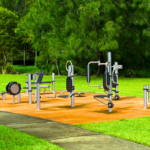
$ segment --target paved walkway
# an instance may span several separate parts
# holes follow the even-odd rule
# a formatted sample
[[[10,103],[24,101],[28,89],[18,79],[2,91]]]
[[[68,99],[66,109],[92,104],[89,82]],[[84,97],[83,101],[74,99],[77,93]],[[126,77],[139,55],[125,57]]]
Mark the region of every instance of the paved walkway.
[[[61,123],[39,118],[28,116],[16,114],[0,111],[0,124],[11,128],[16,129],[29,134],[32,135],[42,138],[52,143],[69,150],[150,150],[150,148],[145,146],[128,141],[120,139],[110,136],[80,128],[66,124]]]

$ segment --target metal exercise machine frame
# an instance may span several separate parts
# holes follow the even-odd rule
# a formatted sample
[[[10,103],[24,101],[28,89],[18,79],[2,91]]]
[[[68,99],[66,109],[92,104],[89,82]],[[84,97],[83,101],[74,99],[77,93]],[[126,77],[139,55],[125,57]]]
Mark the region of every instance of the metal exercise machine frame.
[[[2,95],[2,99],[5,100],[5,93],[8,93],[9,94],[13,96],[13,104],[15,104],[15,95],[18,95],[18,102],[21,102],[21,93],[20,95],[21,88],[21,84],[16,82],[10,81],[12,82],[9,82],[6,86],[6,92],[4,90],[0,95]]]
[[[49,85],[40,85],[40,88],[44,88],[44,95],[48,98],[56,98],[55,87],[55,73],[52,73],[52,81],[48,82],[41,82],[40,84],[52,83],[52,88],[53,86],[52,90],[51,90]],[[48,88],[54,95],[55,96],[50,96],[46,95],[46,88]],[[34,75],[35,84],[37,81],[37,74],[34,74]],[[35,96],[37,91],[38,90],[35,90]],[[34,101],[35,103],[36,100],[36,96]],[[30,83],[33,84],[34,84],[34,83]],[[36,84],[34,85],[36,86]]]
[[[37,86],[37,74],[28,74],[28,80],[26,82],[26,92],[29,96],[29,104],[32,104],[32,98],[31,94],[33,89],[35,89],[35,97],[34,102],[35,102],[37,98],[36,94],[38,93],[36,92],[39,92],[36,87]],[[49,84],[52,83],[53,89],[51,90],[49,85],[41,85],[43,86],[40,85],[40,88],[44,88],[44,95],[47,97],[55,98],[56,97],[55,90],[55,75],[56,74],[52,73],[52,81],[48,81],[42,82],[42,78],[40,84],[44,84],[49,83]],[[50,96],[46,95],[46,88],[48,88],[54,95],[55,96]],[[35,82],[31,82],[32,79],[32,75]],[[34,84],[35,86],[35,87],[31,87],[31,84]]]
[[[111,66],[111,52],[108,52],[108,61],[106,63],[102,63],[99,61],[92,61],[88,63],[87,68],[87,81],[89,85],[90,86],[94,86],[94,87],[98,86],[100,90],[101,89],[104,88],[104,91],[107,95],[95,95],[94,98],[99,101],[106,105],[108,105],[109,111],[110,112],[112,112],[112,108],[114,105],[112,102],[112,96],[113,96],[112,92],[114,92],[117,97],[119,98],[118,93],[118,69],[122,69],[122,65],[118,65],[117,61],[116,63],[115,61],[115,65]],[[106,87],[102,87],[101,85],[91,85],[90,82],[90,64],[92,64],[93,63],[97,63],[99,67],[101,65],[105,65],[106,67],[105,73],[106,77],[105,76],[106,82],[105,80],[106,86]],[[99,99],[100,98],[105,98],[109,100],[109,101],[110,102],[106,103]],[[115,85],[116,87],[115,91],[113,90],[112,89],[112,81],[114,85],[115,84],[117,85]],[[114,71],[116,75],[116,83],[113,78],[113,77]],[[108,92],[107,94],[105,89],[107,86]],[[113,67],[113,72],[112,70]],[[109,80],[111,81],[106,81]],[[104,80],[103,83],[104,85]],[[109,79],[108,77],[109,75]]]
[[[149,91],[150,93],[149,85],[145,85],[143,89],[144,91],[144,109],[147,109],[147,105],[149,102]]]
[[[42,82],[42,77],[43,79],[44,72],[41,71],[39,75],[39,77],[37,81],[37,76],[36,74],[32,74],[28,74],[28,82],[26,82],[26,86],[29,86],[25,88],[27,89],[26,93],[28,93],[29,97],[29,104],[32,104],[32,90],[35,89],[35,98],[34,102],[35,102],[37,98],[37,109],[40,110],[40,88],[44,88],[44,95],[47,97],[55,98],[56,96],[55,91],[55,75],[56,74],[52,73],[52,81],[46,81]],[[47,87],[48,88],[49,88],[50,91],[52,91],[52,92],[55,96],[47,96],[45,92]],[[50,86],[48,85],[40,86],[40,84],[44,84],[46,83],[52,83],[53,85],[53,90],[50,89]],[[33,80],[34,78],[35,82],[31,82],[32,76],[33,75]],[[31,87],[31,84],[35,84],[35,87]]]
[[[74,66],[73,66],[71,61],[70,60],[68,61],[66,63],[66,69],[68,72],[68,76],[66,82],[66,90],[62,91],[58,96],[59,97],[67,98],[71,98],[71,107],[74,107],[74,93],[75,89],[74,84]],[[68,91],[69,95],[60,95],[62,94],[66,91]],[[68,62],[72,65],[69,65],[67,69],[67,66]]]
[[[1,96],[2,94],[2,100],[5,100],[5,91],[2,91],[2,93],[0,93]]]

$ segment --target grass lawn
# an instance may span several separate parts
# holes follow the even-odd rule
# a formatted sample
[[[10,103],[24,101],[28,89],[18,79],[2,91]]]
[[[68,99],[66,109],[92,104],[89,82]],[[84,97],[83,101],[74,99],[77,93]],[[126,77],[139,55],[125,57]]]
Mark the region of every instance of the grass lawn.
[[[27,134],[14,129],[8,128],[4,126],[0,125],[0,150],[66,150],[58,146],[50,143],[45,140],[38,138],[34,136],[30,135]]]
[[[140,118],[130,119],[125,119],[114,121],[110,121],[95,123],[91,123],[83,124],[73,125],[78,127],[90,130],[97,132],[99,132],[116,137],[134,142],[139,143],[143,145],[148,146],[150,147],[150,117],[144,117]]]
[[[119,95],[124,96],[130,96],[139,97],[143,97],[143,86],[150,83],[150,79],[148,78],[131,78],[119,77]],[[74,79],[75,90],[78,91],[82,92],[99,93],[104,93],[103,90],[104,89],[98,89],[98,87],[91,87],[87,84],[86,77],[84,76],[75,76]],[[5,90],[7,83],[9,83],[11,81],[16,81],[22,84],[20,85],[23,87],[25,87],[26,86],[25,81],[28,80],[28,76],[26,75],[4,75],[0,74],[0,92],[4,90]],[[58,90],[65,90],[66,88],[66,76],[55,76],[55,89]],[[102,86],[102,77],[93,77],[95,76],[91,77],[91,81],[90,84],[97,85],[97,84],[101,84]],[[46,75],[45,77],[44,75],[43,81],[50,81],[52,80],[52,76],[48,75]],[[23,92],[25,92],[25,90],[20,91]],[[50,83],[50,87],[52,87],[51,85]]]
[[[38,70],[36,66],[31,66],[17,65],[13,65],[13,69],[17,72],[22,73],[29,73],[33,72],[31,73],[36,72],[40,72],[39,68]]]
[[[129,140],[135,142],[148,146],[150,146],[150,138],[149,134],[150,128],[150,117],[143,117],[145,118],[127,119],[117,121],[113,121],[96,123],[82,124],[76,125],[76,126],[99,132],[117,137],[123,139]],[[129,78],[119,77],[119,95],[124,96],[125,96],[143,97],[143,86],[150,83],[150,79],[148,78]],[[76,91],[84,92],[97,93],[103,93],[103,89],[99,90],[98,87],[91,87],[87,84],[85,76],[75,76],[74,82]],[[22,87],[25,87],[25,82],[28,78],[27,75],[0,75],[0,92],[4,90],[8,82],[12,81],[16,81],[20,83]],[[65,90],[66,88],[66,76],[55,76],[55,89],[58,90]],[[101,84],[102,86],[102,77],[93,77],[95,76],[91,77],[91,84]],[[43,81],[51,81],[52,76],[44,76]],[[4,137],[2,143],[6,143],[9,137],[9,136]],[[30,144],[25,144],[25,146],[29,146],[32,145],[31,140],[27,140],[26,142]],[[17,147],[18,146],[17,142],[21,140],[11,142],[13,143],[11,144]],[[40,150],[40,146],[46,145],[41,142],[39,142],[39,148]],[[5,132],[8,130],[1,129],[1,128],[5,128],[1,126],[0,127],[0,130]],[[36,145],[32,144],[36,147],[35,149],[37,149]],[[17,133],[12,133],[12,135],[16,134]],[[33,139],[36,139],[36,138],[32,136]],[[26,90],[22,90],[23,93]],[[18,132],[16,130],[12,132]],[[23,134],[25,133],[21,133],[19,134]],[[38,140],[40,141],[40,139],[37,139]],[[0,145],[2,145],[1,142]]]

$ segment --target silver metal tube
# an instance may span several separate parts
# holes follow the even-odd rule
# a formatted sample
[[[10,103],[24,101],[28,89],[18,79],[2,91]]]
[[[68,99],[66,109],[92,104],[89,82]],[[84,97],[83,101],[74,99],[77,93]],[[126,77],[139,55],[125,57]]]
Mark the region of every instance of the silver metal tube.
[[[3,91],[2,94],[2,99],[5,100],[5,91]]]
[[[35,84],[35,88],[36,86],[37,78],[37,74],[34,74],[33,77]],[[35,98],[34,103],[36,100],[36,88],[35,91]]]
[[[109,98],[109,100],[112,101],[112,79],[111,66],[111,52],[108,52],[108,66],[109,64],[108,68],[110,69],[108,69],[110,77],[110,81],[109,90],[109,95],[110,93]],[[112,112],[112,108],[109,108],[109,112]]]
[[[37,109],[40,110],[40,84],[38,84],[40,83],[36,84],[36,91],[37,103]]]
[[[26,82],[26,86],[27,90],[26,88],[26,94],[28,94],[28,79]]]
[[[116,79],[116,83],[118,84],[118,69],[115,69]],[[115,89],[116,91],[117,93],[118,91],[118,86],[117,84]],[[118,62],[115,62],[115,66],[118,66]]]
[[[149,94],[148,89],[149,91],[149,85],[145,85],[147,86],[147,103],[149,103]]]
[[[73,65],[69,65],[68,70],[68,76],[73,76],[71,77],[72,81],[72,86],[74,86],[74,76],[73,78],[74,74],[74,66]],[[69,92],[69,95],[72,94],[71,99],[71,107],[74,107],[74,93]]]
[[[53,91],[55,94],[55,73],[52,73],[52,78],[53,84],[52,82],[53,87]]]
[[[28,74],[28,90],[29,100],[29,104],[32,104],[32,96],[31,83],[31,74]]]
[[[18,102],[21,102],[21,94],[19,92],[18,97]]]
[[[15,104],[15,96],[13,94],[13,104]]]
[[[88,70],[87,77],[88,75],[87,80],[89,86],[98,87],[96,86],[100,87],[98,88],[101,89],[101,85],[92,85],[90,83],[90,72]],[[90,68],[90,64],[93,63],[98,63],[98,65],[100,65],[100,61],[92,61],[88,63],[87,69],[89,70]]]
[[[147,92],[147,85],[145,85],[143,89],[144,91],[144,109],[147,109],[147,95],[148,97]]]
[[[100,65],[107,65],[107,63],[100,63]]]

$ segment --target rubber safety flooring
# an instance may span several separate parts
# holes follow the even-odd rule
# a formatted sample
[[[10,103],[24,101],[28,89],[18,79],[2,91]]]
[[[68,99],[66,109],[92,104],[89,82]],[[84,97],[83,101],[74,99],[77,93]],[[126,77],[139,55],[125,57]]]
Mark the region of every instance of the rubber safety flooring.
[[[66,149],[73,150],[99,150],[97,149],[106,150],[112,149],[115,150],[150,150],[150,148],[142,145],[110,136],[83,129],[73,126],[68,124],[74,124],[94,122],[113,120],[123,119],[128,118],[134,118],[148,116],[150,115],[150,105],[147,110],[143,109],[143,98],[125,97],[121,97],[119,101],[114,101],[115,106],[113,108],[113,112],[109,114],[107,106],[95,100],[93,97],[94,94],[85,94],[85,96],[79,97],[75,96],[75,107],[71,109],[71,102],[70,98],[66,99],[62,98],[46,98],[41,92],[41,110],[37,110],[37,104],[33,102],[33,104],[28,104],[28,95],[25,93],[21,93],[21,101],[19,104],[17,101],[17,96],[16,98],[16,102],[17,103],[13,104],[12,96],[6,94],[6,100],[0,100],[0,124],[4,125],[8,127],[13,128],[44,139],[50,142],[58,145]],[[34,99],[34,93],[33,96],[33,101]]]

